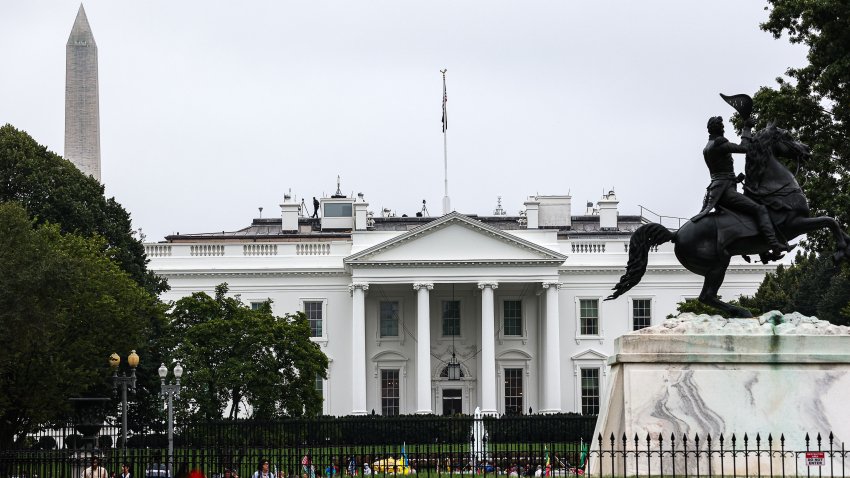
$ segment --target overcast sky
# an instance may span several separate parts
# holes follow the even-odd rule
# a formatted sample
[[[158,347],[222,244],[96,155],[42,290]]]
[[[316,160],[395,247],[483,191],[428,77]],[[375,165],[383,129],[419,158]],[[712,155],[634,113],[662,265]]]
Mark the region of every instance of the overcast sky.
[[[690,216],[698,212],[709,177],[702,158],[707,117],[733,113],[717,94],[751,93],[805,60],[805,50],[758,29],[767,16],[763,1],[502,1],[492,0],[364,1],[143,1],[86,0],[85,7],[99,51],[102,176],[108,195],[117,197],[152,242],[168,234],[235,230],[248,225],[263,206],[263,217],[280,216],[279,204],[288,189],[299,198],[334,193],[338,174],[345,194],[362,192],[377,215],[383,207],[413,216],[425,198],[431,215],[440,215],[443,186],[442,85],[439,69],[447,68],[449,193],[453,208],[463,213],[492,214],[499,195],[508,214],[518,214],[527,195],[572,194],[574,215],[611,188],[618,194],[621,214],[638,214],[640,204],[667,216]],[[65,46],[80,2],[49,0],[0,0],[0,123],[12,123],[58,154],[63,153]]]

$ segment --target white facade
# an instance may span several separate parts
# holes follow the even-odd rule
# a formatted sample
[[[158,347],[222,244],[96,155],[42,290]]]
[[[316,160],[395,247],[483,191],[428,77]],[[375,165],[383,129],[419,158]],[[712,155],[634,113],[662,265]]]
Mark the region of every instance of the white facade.
[[[152,270],[168,279],[171,289],[163,298],[172,301],[196,291],[212,292],[222,281],[247,304],[272,300],[277,315],[300,310],[313,317],[315,339],[330,359],[328,379],[321,383],[326,415],[401,413],[471,413],[477,407],[490,414],[519,413],[592,412],[607,379],[606,363],[615,339],[643,320],[656,325],[675,310],[676,302],[699,295],[703,279],[681,268],[669,243],[650,253],[649,268],[641,284],[616,301],[603,301],[624,271],[630,232],[642,223],[641,217],[614,215],[614,224],[600,229],[600,216],[574,216],[546,208],[571,206],[564,196],[534,198],[526,204],[546,212],[544,229],[537,217],[469,217],[455,212],[439,218],[359,218],[365,203],[351,199],[354,207],[333,210],[352,211],[353,225],[346,229],[322,227],[322,220],[298,219],[298,231],[283,230],[282,223],[293,224],[286,204],[282,205],[283,219],[256,219],[251,227],[232,233],[170,236],[167,242],[145,245]],[[721,292],[726,299],[754,293],[769,267],[734,260]],[[451,381],[447,369],[454,353],[463,377]]]

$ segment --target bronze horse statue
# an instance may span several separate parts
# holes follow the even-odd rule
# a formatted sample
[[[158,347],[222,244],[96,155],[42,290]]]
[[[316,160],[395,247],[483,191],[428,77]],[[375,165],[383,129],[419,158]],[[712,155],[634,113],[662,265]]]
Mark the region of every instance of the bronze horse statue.
[[[732,256],[758,254],[763,262],[780,259],[783,255],[772,252],[766,239],[761,235],[753,218],[720,207],[697,222],[688,221],[674,232],[659,224],[651,223],[639,227],[631,237],[628,262],[625,273],[606,300],[615,299],[639,283],[645,272],[650,248],[671,241],[675,244],[675,253],[679,261],[686,269],[705,278],[699,300],[704,304],[715,307],[737,317],[753,317],[748,310],[721,301],[717,295]],[[766,206],[777,232],[786,241],[801,235],[827,227],[834,236],[838,248],[833,257],[836,262],[850,259],[850,238],[832,217],[811,217],[808,203],[794,175],[778,158],[784,158],[803,161],[809,158],[810,152],[807,146],[795,140],[789,132],[770,124],[755,135],[746,153],[744,194]]]

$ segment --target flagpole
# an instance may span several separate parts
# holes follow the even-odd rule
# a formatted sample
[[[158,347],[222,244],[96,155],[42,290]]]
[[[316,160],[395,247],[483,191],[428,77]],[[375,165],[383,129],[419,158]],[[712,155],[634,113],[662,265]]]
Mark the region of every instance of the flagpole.
[[[442,117],[444,141],[444,186],[443,209],[443,215],[448,214],[451,210],[450,200],[448,195],[447,160],[447,117],[446,104],[447,100],[446,91],[446,75],[447,69],[443,69],[441,70],[443,82],[443,117]]]

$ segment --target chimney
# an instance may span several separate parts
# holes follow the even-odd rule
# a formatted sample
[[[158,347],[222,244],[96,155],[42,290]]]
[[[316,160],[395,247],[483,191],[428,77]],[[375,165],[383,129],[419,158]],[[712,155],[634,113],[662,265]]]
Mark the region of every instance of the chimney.
[[[299,227],[298,220],[299,204],[293,201],[291,195],[287,193],[284,197],[284,202],[280,204],[282,217],[282,232],[298,232]]]
[[[618,201],[613,190],[608,192],[598,203],[598,207],[600,220],[600,228],[603,229],[616,230],[618,227]]]
[[[357,194],[357,199],[354,204],[355,226],[355,230],[367,230],[368,217],[367,216],[367,209],[369,204],[365,202],[363,192]]]
[[[567,195],[549,195],[545,196],[537,196],[537,201],[539,201],[539,226],[542,228],[569,228],[571,225],[571,196]]]
[[[526,211],[527,229],[539,229],[539,206],[541,204],[537,201],[536,197],[530,197],[524,204]]]

